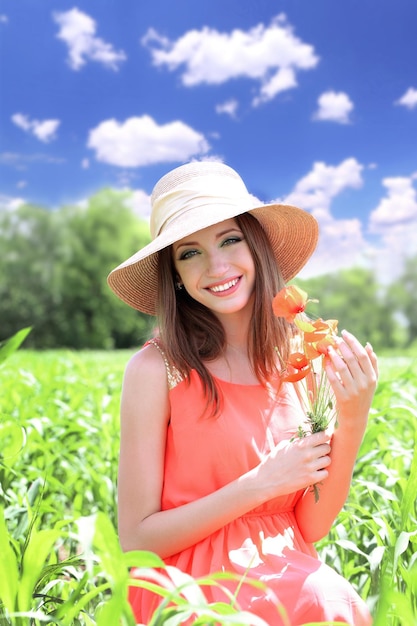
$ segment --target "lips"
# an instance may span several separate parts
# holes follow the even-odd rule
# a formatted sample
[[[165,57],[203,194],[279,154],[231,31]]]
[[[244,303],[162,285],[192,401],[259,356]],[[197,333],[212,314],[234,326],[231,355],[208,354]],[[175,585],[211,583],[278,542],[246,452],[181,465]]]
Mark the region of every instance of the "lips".
[[[236,286],[240,279],[241,278],[235,278],[221,284],[206,288],[210,291],[214,293],[221,293],[226,291]]]

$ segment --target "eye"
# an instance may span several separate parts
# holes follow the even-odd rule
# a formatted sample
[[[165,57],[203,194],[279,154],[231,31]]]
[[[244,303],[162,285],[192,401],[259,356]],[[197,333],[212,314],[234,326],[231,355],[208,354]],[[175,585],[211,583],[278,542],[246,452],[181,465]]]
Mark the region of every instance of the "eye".
[[[194,249],[189,249],[191,250],[186,250],[181,253],[179,258],[180,262],[182,260],[186,260],[198,254],[198,250]]]
[[[229,237],[223,241],[222,245],[224,246],[233,245],[233,244],[241,242],[243,239],[243,237],[237,236],[231,236]]]

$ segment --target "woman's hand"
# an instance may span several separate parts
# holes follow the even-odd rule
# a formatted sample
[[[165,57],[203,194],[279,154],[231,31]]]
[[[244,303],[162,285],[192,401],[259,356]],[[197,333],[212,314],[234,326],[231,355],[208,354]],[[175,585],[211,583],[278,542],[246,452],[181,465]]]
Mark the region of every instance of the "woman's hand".
[[[378,372],[377,358],[370,344],[363,345],[350,333],[343,330],[336,347],[329,350],[325,360],[325,368],[329,382],[334,392],[338,423],[331,440],[331,462],[327,478],[320,487],[319,499],[317,503],[309,490],[298,503],[296,509],[296,514],[300,529],[306,541],[313,543],[327,535],[337,515],[346,501],[358,452],[366,429],[369,411],[377,384]]]
[[[330,455],[329,435],[325,432],[321,432],[302,438],[297,436],[290,440],[281,441],[261,462],[254,471],[258,484],[259,493],[263,495],[262,502],[273,498],[307,488],[309,486],[325,480],[329,473],[327,469],[331,462]]]
[[[369,342],[363,347],[357,339],[350,332],[342,331],[341,336],[338,340],[337,349],[329,348],[325,361],[325,368],[329,382],[334,392],[340,425],[356,425],[361,422],[365,425],[376,387],[378,376],[378,369],[377,358]]]

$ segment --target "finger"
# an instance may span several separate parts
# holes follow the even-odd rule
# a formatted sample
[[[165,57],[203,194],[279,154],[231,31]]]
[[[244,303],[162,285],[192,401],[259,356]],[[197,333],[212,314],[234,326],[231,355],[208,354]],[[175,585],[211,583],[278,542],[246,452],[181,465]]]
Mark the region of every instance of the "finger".
[[[329,471],[327,469],[323,468],[319,469],[315,472],[315,476],[312,481],[312,485],[321,483],[327,479],[329,475]]]
[[[322,431],[309,435],[308,439],[309,443],[313,445],[313,447],[316,447],[321,446],[325,444],[329,444],[331,437],[326,431]]]
[[[341,332],[345,343],[345,347],[342,348],[345,360],[347,362],[353,377],[361,386],[365,385],[369,387],[375,387],[378,379],[378,364],[377,357],[370,343],[367,343],[364,348],[354,335],[345,330]],[[348,344],[354,359],[345,351]]]
[[[376,354],[373,349],[372,345],[368,342],[365,346],[365,350],[366,350],[370,359],[372,366],[377,377],[379,376],[379,374],[378,359]]]
[[[317,453],[317,458],[320,459],[326,458],[330,459],[331,448],[329,444],[323,444],[322,446],[315,448],[315,452]],[[326,460],[326,465],[328,464]]]
[[[331,458],[329,454],[323,454],[323,455],[317,458],[315,464],[317,468],[318,469],[322,469],[328,467],[331,463]]]
[[[347,397],[354,387],[354,380],[348,366],[342,357],[333,348],[329,348],[328,353],[324,361],[324,366],[329,383],[334,393],[336,401]]]
[[[339,341],[338,344],[338,350],[336,350],[332,347],[329,347],[327,357],[328,355],[328,360],[326,364],[328,377],[330,382],[335,380],[346,385],[352,378],[358,368],[357,362],[355,366],[356,358],[348,347]]]
[[[376,373],[368,351],[357,339],[354,335],[346,331],[342,331],[342,337],[337,344],[337,351],[333,351],[329,350],[329,355],[335,370],[336,374],[345,387],[348,387],[356,382],[361,386],[374,381]]]
[[[371,362],[369,351],[363,346],[353,334],[345,330],[341,333],[344,341],[339,348],[340,349],[344,359],[348,362],[349,366],[353,368],[354,371],[357,371],[358,367],[366,374],[369,375],[374,368]]]

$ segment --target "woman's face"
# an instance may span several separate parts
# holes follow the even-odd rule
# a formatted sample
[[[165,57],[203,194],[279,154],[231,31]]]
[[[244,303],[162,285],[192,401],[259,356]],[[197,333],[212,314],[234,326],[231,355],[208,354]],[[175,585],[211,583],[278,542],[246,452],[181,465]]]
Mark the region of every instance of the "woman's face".
[[[253,259],[243,234],[234,219],[229,219],[196,232],[173,244],[173,258],[176,271],[188,294],[197,301],[205,306],[218,316],[241,311],[252,305],[255,279],[255,269]]]

